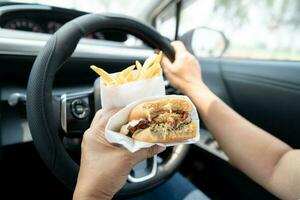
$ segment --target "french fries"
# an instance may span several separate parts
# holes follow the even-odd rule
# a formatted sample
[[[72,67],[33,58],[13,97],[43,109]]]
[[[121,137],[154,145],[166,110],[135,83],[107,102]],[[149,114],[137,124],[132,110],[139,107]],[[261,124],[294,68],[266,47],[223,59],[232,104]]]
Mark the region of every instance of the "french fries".
[[[136,80],[138,80],[140,76],[142,68],[142,66],[140,62],[138,61],[136,61],[136,66],[137,70],[136,75]]]
[[[107,84],[111,84],[115,82],[115,81],[106,71],[102,69],[97,67],[98,66],[93,65],[89,67],[91,68],[91,69],[95,71],[98,75],[102,77],[102,78],[106,83]]]
[[[145,70],[150,67],[152,66],[156,59],[157,55],[158,54],[153,54],[153,55],[146,59],[143,65],[143,69]]]
[[[135,65],[132,65],[128,67],[122,71],[117,73],[113,76],[108,73],[104,70],[94,65],[90,66],[90,68],[96,72],[99,76],[101,76],[103,81],[106,86],[115,86],[123,84],[134,81],[141,80],[149,79],[159,75],[161,71],[161,67],[160,63],[162,58],[162,51],[160,51],[159,54],[154,54],[145,60],[144,64],[143,65],[138,61],[135,62]]]

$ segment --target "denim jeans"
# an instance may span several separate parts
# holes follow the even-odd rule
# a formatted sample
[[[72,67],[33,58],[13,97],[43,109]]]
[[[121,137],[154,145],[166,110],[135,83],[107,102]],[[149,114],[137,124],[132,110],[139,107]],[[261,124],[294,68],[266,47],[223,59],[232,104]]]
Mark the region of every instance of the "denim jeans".
[[[210,200],[210,198],[209,198],[184,177],[181,174],[177,173],[171,178],[166,182],[154,190],[137,197],[130,199],[133,200],[164,200]]]

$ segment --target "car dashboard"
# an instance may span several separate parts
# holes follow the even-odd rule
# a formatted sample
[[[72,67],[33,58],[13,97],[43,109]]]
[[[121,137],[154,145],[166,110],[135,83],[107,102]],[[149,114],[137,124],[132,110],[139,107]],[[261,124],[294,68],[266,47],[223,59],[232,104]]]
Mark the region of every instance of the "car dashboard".
[[[59,28],[69,21],[75,18],[88,13],[86,13],[81,11],[55,7],[45,5],[33,4],[28,5],[26,4],[10,4],[2,5],[2,7],[0,3],[0,26],[2,29],[17,30],[30,32],[52,34],[56,32]],[[127,40],[127,34],[125,34],[120,32],[110,31],[101,32],[99,31],[87,34],[86,38],[100,40],[107,40],[119,42],[123,42]]]

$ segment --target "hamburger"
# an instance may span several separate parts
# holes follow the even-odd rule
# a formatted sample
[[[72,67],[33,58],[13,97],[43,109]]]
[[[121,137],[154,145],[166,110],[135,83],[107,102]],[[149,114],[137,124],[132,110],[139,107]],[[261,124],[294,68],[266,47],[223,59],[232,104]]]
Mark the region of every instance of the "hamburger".
[[[185,140],[193,138],[196,136],[196,122],[192,120],[191,116],[192,108],[192,104],[188,100],[180,98],[164,98],[157,100],[145,102],[138,105],[132,109],[128,116],[128,123],[122,126],[120,130],[120,133],[128,136],[136,140],[141,141],[155,143],[169,143],[185,141]]]

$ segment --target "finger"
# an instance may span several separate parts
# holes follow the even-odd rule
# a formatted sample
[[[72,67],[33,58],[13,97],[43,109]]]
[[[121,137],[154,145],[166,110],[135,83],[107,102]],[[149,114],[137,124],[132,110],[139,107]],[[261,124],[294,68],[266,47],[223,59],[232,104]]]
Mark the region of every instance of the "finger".
[[[112,116],[117,112],[120,110],[116,108],[114,109],[112,109],[107,111],[102,109],[97,111],[94,117],[90,127],[93,128],[97,129],[102,128],[104,128],[106,125],[108,121],[111,117]]]
[[[159,52],[162,50],[158,49],[154,49],[154,53],[159,54]]]
[[[180,41],[173,41],[171,44],[175,50],[177,52],[186,51],[186,49],[184,43]]]
[[[187,51],[183,42],[179,41],[175,41],[170,44],[173,46],[173,47],[175,51],[175,59],[174,64],[176,61],[180,61],[184,56]]]
[[[95,114],[90,126],[90,127],[94,127],[97,122],[101,117],[104,113],[104,111],[105,110],[101,109],[99,110],[95,113]]]
[[[95,128],[105,127],[105,126],[110,118],[120,109],[110,109],[112,110],[104,111],[103,112],[96,122],[93,124],[95,124]]]
[[[167,57],[164,55],[162,59],[161,65],[162,63],[162,68],[166,71],[171,69],[172,68],[172,64],[168,57]]]
[[[164,147],[157,145],[155,145],[149,148],[145,148],[138,151],[134,153],[135,164],[136,163],[137,163],[148,158],[150,158],[157,154],[161,153],[162,152],[167,148],[165,147]]]

